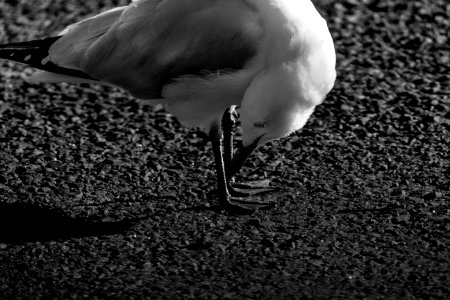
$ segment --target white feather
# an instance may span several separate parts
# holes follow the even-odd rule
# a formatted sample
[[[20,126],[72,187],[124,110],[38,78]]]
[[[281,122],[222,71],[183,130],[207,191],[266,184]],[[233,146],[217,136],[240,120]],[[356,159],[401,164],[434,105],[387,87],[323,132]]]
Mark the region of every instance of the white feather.
[[[129,6],[116,8],[70,26],[61,32],[62,36],[50,49],[49,60],[63,67],[80,70],[103,82],[124,88],[137,98],[145,99],[149,103],[162,103],[186,126],[198,126],[207,131],[219,121],[224,111],[229,105],[242,105],[241,114],[244,145],[259,139],[261,144],[270,139],[279,138],[303,127],[316,105],[320,104],[333,85],[335,78],[335,54],[332,39],[325,22],[309,0],[193,0],[189,1],[169,0],[134,0]],[[241,43],[244,50],[252,46],[257,47],[257,54],[245,63],[240,70],[218,74],[190,74],[193,62],[204,63],[207,70],[208,58],[216,63],[221,61],[223,54],[235,55],[237,60],[244,53],[236,43]],[[82,82],[88,81],[46,73],[38,73],[30,80]]]

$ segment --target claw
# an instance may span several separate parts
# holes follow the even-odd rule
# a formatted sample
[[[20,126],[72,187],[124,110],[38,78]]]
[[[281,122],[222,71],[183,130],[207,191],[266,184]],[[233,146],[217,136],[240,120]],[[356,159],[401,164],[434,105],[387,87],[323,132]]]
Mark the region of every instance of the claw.
[[[276,203],[272,201],[267,201],[247,200],[239,198],[233,197],[231,195],[227,195],[227,197],[221,199],[221,205],[224,209],[233,213],[240,214],[252,214],[258,210],[263,209],[269,209],[275,206]]]
[[[247,197],[251,196],[262,195],[273,192],[277,191],[277,188],[273,187],[269,187],[270,180],[262,180],[264,181],[259,181],[243,183],[237,183],[233,182],[229,183],[228,190],[230,194],[234,197]]]

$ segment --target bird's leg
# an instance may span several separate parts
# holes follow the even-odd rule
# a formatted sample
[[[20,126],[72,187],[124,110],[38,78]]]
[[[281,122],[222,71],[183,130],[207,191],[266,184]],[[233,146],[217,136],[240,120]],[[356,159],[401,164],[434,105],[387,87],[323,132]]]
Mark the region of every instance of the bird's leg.
[[[273,205],[273,203],[266,203],[258,201],[248,201],[238,198],[232,197],[229,192],[227,180],[225,172],[223,157],[222,144],[222,134],[220,124],[216,124],[216,125],[212,127],[209,134],[212,144],[214,155],[217,179],[217,187],[219,202],[221,206],[228,210],[239,213],[250,213],[254,211],[259,208],[263,208],[268,207]]]
[[[235,123],[235,112],[234,107],[229,107],[225,112],[222,119],[223,137],[223,157],[225,170],[227,181],[233,180],[227,173],[231,170],[231,163],[233,155],[234,150],[233,149],[233,130]]]
[[[233,178],[236,173],[240,170],[246,160],[256,147],[258,141],[246,147],[241,146],[233,157],[233,127],[235,124],[235,112],[233,108],[228,108],[224,114],[222,121],[224,143],[223,147],[224,149],[224,153],[223,157],[228,190],[231,195],[237,197],[242,197],[267,193],[273,191],[273,188],[268,187],[269,181],[265,180],[260,182],[246,183],[236,183]]]

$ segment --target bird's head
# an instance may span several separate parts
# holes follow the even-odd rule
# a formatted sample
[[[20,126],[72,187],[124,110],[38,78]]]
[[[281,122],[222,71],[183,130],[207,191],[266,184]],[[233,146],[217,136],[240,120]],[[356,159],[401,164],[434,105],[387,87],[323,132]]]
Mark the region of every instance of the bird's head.
[[[240,116],[243,132],[243,145],[246,146],[256,143],[260,145],[270,140],[283,137],[303,127],[313,112],[315,107],[320,104],[333,85],[335,75],[333,74],[326,80],[311,80],[308,73],[303,66],[291,65],[286,64],[275,68],[268,69],[256,76],[246,92],[241,105]]]

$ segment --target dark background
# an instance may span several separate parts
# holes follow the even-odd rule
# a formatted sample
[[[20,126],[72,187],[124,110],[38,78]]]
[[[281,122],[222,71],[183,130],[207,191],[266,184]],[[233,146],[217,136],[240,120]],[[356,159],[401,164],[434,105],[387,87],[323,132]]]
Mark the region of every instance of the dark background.
[[[316,5],[327,20],[336,45],[338,77],[334,89],[302,130],[287,138],[269,143],[257,151],[238,178],[247,180],[268,179],[281,190],[270,196],[278,203],[274,209],[249,216],[236,216],[215,210],[215,178],[211,148],[198,131],[185,129],[164,112],[140,105],[120,90],[88,85],[50,84],[30,84],[22,81],[24,66],[0,60],[0,233],[0,299],[237,299],[248,298],[271,299],[444,299],[450,297],[450,228],[449,185],[450,70],[449,25],[450,4],[445,0],[425,1],[315,0]],[[95,1],[55,0],[17,1],[0,2],[0,43],[23,41],[55,34],[71,23],[127,1]]]

